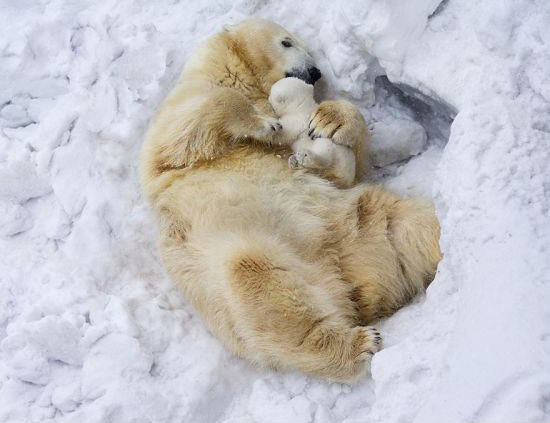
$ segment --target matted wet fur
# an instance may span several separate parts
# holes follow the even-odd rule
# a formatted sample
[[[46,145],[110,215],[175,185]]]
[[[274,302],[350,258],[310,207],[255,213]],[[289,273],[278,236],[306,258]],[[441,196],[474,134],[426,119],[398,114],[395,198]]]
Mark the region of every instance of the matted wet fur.
[[[295,369],[329,380],[352,382],[367,371],[371,356],[382,347],[380,333],[366,324],[379,317],[388,316],[424,289],[432,279],[440,258],[438,223],[431,203],[415,199],[403,199],[379,187],[360,185],[345,191],[306,170],[290,170],[286,162],[290,152],[287,146],[274,146],[280,126],[267,101],[272,83],[295,71],[314,64],[304,45],[280,26],[264,20],[249,20],[215,35],[198,50],[186,66],[176,86],[163,103],[148,132],[141,158],[142,185],[158,221],[161,258],[166,270],[215,335],[236,354],[254,362],[284,370]],[[367,135],[365,122],[355,107],[344,101],[321,102],[311,124],[315,134],[333,139],[335,143],[364,142]],[[290,48],[281,45],[284,39],[293,43]]]

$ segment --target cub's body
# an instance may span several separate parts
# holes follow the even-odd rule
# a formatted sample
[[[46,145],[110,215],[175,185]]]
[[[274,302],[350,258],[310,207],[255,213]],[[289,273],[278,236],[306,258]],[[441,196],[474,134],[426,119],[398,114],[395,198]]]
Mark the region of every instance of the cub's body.
[[[294,153],[289,159],[289,165],[293,168],[307,168],[311,170],[316,170],[322,176],[342,187],[351,187],[356,179],[361,177],[360,166],[356,166],[356,161],[363,162],[363,143],[367,140],[358,140],[361,142],[351,145],[340,145],[327,138],[318,138],[312,139],[309,134],[308,122],[318,106],[313,97],[313,86],[297,78],[283,78],[272,85],[269,101],[278,117],[282,127],[281,135],[282,143],[290,145]]]

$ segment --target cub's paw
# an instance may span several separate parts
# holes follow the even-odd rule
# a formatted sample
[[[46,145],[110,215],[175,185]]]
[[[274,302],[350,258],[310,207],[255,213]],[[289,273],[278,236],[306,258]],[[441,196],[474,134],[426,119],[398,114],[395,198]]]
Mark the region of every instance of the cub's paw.
[[[322,169],[326,167],[324,163],[320,160],[317,157],[314,153],[307,151],[298,151],[289,157],[289,166],[292,168]]]
[[[321,138],[331,138],[336,144],[345,145],[352,148],[359,142],[363,142],[363,138],[365,138],[367,133],[367,127],[364,118],[357,108],[349,102],[340,100],[341,101],[326,101],[321,103],[317,109],[310,117],[308,134],[312,139]]]
[[[355,338],[352,343],[352,355],[356,357],[359,360],[365,360],[370,358],[377,352],[381,350],[383,345],[382,338],[378,329],[371,326],[360,326],[353,329]]]
[[[306,167],[310,160],[308,156],[308,153],[303,151],[298,151],[289,157],[289,163],[290,167],[295,168],[301,168]]]
[[[283,128],[281,124],[278,119],[265,115],[261,115],[257,117],[257,126],[255,136],[257,139],[269,142],[273,142],[276,141],[281,132]]]
[[[289,167],[293,169],[297,169],[300,168],[299,160],[298,159],[296,155],[297,154],[293,154],[289,157],[288,161]]]

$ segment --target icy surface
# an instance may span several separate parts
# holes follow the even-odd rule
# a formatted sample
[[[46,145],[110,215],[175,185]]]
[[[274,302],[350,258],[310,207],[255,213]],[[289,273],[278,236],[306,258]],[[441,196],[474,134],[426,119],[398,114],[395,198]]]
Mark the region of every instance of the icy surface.
[[[367,421],[550,421],[550,117],[550,5],[542,0],[440,1],[436,0],[292,1],[135,1],[3,0],[0,15],[0,421],[198,421],[362,422]],[[199,42],[226,24],[253,15],[274,19],[299,35],[310,45],[324,74],[317,91],[318,98],[347,98],[360,106],[371,126],[394,129],[392,144],[377,140],[384,161],[372,176],[402,194],[433,196],[443,228],[441,241],[445,256],[427,295],[380,324],[387,347],[373,358],[373,376],[354,386],[324,383],[296,374],[282,374],[252,367],[227,353],[176,291],[158,264],[154,241],[155,229],[137,182],[137,159],[142,137],[154,110],[174,82],[186,59]],[[421,113],[413,100],[411,110],[375,89],[375,77],[384,74],[404,92],[430,101],[431,113]],[[456,114],[447,144],[441,139],[450,110]]]

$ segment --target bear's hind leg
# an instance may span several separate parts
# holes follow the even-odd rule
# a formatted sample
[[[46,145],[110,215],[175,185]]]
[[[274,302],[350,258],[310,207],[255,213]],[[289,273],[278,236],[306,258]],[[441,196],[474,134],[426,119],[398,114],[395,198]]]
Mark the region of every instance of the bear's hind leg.
[[[388,229],[390,234],[392,243],[396,251],[404,276],[414,287],[417,292],[422,292],[434,278],[438,263],[442,257],[439,245],[440,227],[433,206],[430,202],[418,199],[405,199],[397,202],[391,210]]]
[[[417,199],[403,199],[394,194],[379,187],[366,187],[357,200],[355,213],[357,217],[356,228],[352,230],[350,237],[343,243],[342,262],[343,277],[353,286],[353,297],[363,320],[367,322],[380,317],[388,316],[407,303],[416,295],[424,291],[435,275],[436,268],[441,256],[439,248],[439,224],[432,205],[428,202]]]
[[[314,376],[336,381],[347,382],[357,380],[368,368],[371,356],[381,348],[381,337],[376,328],[357,326],[358,315],[349,297],[348,287],[339,278],[338,274],[320,265],[306,263],[283,246],[264,242],[255,243],[235,252],[228,263],[231,301],[234,305],[232,312],[236,327],[245,343],[246,356],[254,361],[270,365],[282,369],[300,370]]]

